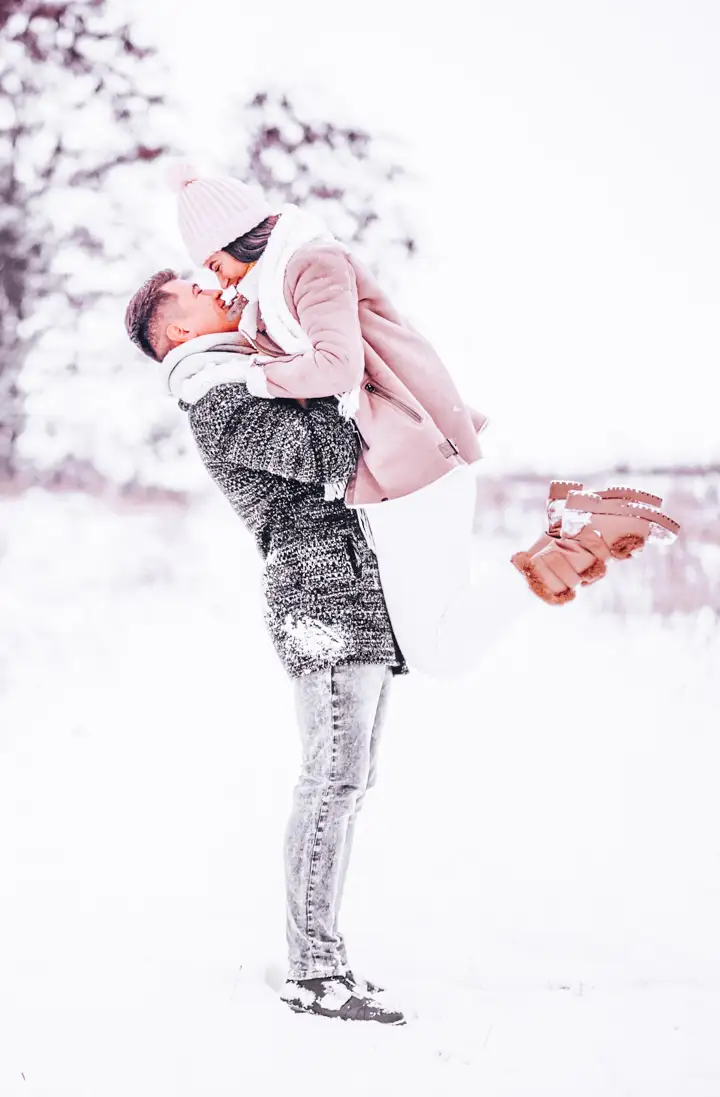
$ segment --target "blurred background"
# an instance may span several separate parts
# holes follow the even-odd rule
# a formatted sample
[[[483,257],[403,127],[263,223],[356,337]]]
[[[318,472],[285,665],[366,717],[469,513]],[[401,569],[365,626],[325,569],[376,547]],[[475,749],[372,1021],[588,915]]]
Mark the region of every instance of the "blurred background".
[[[720,6],[713,0],[414,0],[182,4],[174,0],[0,0],[0,834],[0,1030],[0,1093],[27,1095],[317,1093],[311,1075],[321,1060],[347,1075],[343,1053],[289,1034],[278,1057],[276,1001],[243,996],[240,970],[282,954],[281,830],[298,759],[291,695],[262,626],[258,559],[250,539],[200,465],[182,413],[165,393],[157,368],[126,341],[124,305],[143,279],[166,265],[188,271],[164,174],[171,156],[259,182],[275,200],[312,204],[373,267],[411,321],[435,343],[469,401],[490,416],[478,493],[477,552],[506,559],[540,534],[549,478],[633,484],[661,494],[684,531],[672,549],[649,548],[494,652],[473,680],[452,689],[411,676],[400,688],[377,812],[368,818],[347,911],[362,966],[416,997],[429,1024],[404,1052],[375,1047],[383,1077],[351,1076],[347,1092],[384,1094],[385,1066],[420,1093],[513,1093],[718,1095],[720,1080],[712,1018],[717,1016],[720,835],[716,790],[720,580],[720,142]],[[242,1020],[244,1062],[229,1059]]]
[[[9,498],[36,488],[140,505],[184,505],[210,488],[186,434],[184,417],[164,394],[156,370],[127,343],[121,322],[125,303],[140,282],[161,265],[186,269],[164,171],[170,155],[188,156],[206,171],[232,172],[262,184],[275,199],[311,203],[372,264],[409,318],[435,342],[470,400],[492,418],[478,512],[479,531],[520,537],[537,522],[548,477],[633,481],[663,492],[686,533],[671,557],[650,553],[632,572],[644,569],[642,605],[663,612],[720,606],[718,539],[720,444],[717,432],[720,150],[714,135],[720,111],[720,78],[715,60],[720,14],[711,0],[682,9],[672,3],[484,2],[472,16],[455,0],[439,16],[429,7],[367,2],[360,20],[339,15],[334,4],[317,0],[308,12],[278,0],[261,5],[250,18],[232,3],[214,5],[206,17],[165,0],[46,3],[5,0],[0,7],[0,486],[5,540],[11,533]],[[630,608],[638,585],[619,582],[603,594],[615,608]]]

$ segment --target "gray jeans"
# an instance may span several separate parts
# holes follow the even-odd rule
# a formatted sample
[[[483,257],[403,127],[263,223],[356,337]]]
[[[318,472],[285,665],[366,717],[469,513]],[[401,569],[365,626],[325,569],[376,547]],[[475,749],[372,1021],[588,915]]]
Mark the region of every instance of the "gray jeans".
[[[287,931],[290,979],[306,979],[342,973],[347,967],[345,943],[338,929],[338,917],[351,850],[356,819],[367,790],[375,783],[378,741],[385,715],[392,674],[386,666],[362,664],[330,668],[298,678],[295,683],[297,712],[302,741],[302,769],[286,834],[285,857],[287,900]]]

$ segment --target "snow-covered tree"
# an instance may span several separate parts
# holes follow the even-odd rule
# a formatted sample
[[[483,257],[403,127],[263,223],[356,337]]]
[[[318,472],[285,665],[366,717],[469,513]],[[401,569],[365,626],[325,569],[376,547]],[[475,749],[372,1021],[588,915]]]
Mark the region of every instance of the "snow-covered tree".
[[[138,488],[183,489],[199,487],[205,482],[184,419],[166,394],[157,368],[129,345],[122,322],[126,301],[145,277],[162,266],[184,267],[164,167],[155,161],[162,142],[188,146],[182,112],[171,99],[162,107],[159,95],[148,89],[151,78],[160,87],[162,58],[142,50],[143,62],[139,64],[132,44],[127,55],[127,91],[138,81],[144,89],[133,102],[142,116],[142,102],[155,117],[153,141],[132,118],[120,126],[108,121],[107,107],[84,105],[72,114],[73,126],[61,124],[76,83],[54,73],[58,91],[52,98],[40,92],[47,75],[36,73],[33,115],[55,127],[55,134],[80,160],[75,170],[66,162],[11,221],[15,232],[14,263],[22,262],[24,241],[37,239],[43,248],[31,277],[16,280],[23,290],[14,330],[19,333],[14,368],[5,375],[17,394],[11,453],[42,473],[42,482],[54,481],[98,492],[115,483],[136,492]],[[287,95],[260,91],[247,107],[238,147],[217,168],[260,183],[276,202],[295,201],[318,210],[338,236],[348,242],[389,284],[415,252],[415,240],[406,223],[403,205],[405,182],[391,143],[340,121],[332,112],[293,105]],[[100,23],[111,23],[104,0],[91,5]],[[118,146],[114,143],[136,131],[146,142]],[[9,345],[9,334],[0,326],[0,339]],[[73,1],[62,8],[84,7]]]
[[[229,165],[233,172],[260,185],[277,202],[293,202],[320,213],[336,236],[352,246],[365,263],[388,282],[416,252],[417,242],[403,208],[405,169],[397,162],[394,144],[359,127],[334,118],[331,110],[299,103],[297,95],[275,90],[257,92],[242,109],[241,131],[248,135],[237,163]]]
[[[92,198],[123,165],[152,162],[164,149],[148,138],[148,121],[163,99],[147,82],[152,52],[137,43],[129,26],[114,16],[105,0],[0,0],[0,481],[14,477],[19,467],[18,444],[25,426],[26,414],[22,375],[30,353],[49,328],[67,328],[75,310],[91,308],[100,291],[74,285],[72,269],[105,249],[89,215]],[[68,354],[64,365],[72,369],[73,355]]]

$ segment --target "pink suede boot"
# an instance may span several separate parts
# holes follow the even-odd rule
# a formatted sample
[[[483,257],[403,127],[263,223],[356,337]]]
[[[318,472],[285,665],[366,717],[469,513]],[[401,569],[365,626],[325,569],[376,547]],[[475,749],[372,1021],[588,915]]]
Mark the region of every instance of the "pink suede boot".
[[[596,582],[606,574],[606,562],[610,557],[625,560],[651,542],[673,543],[680,530],[679,524],[646,500],[662,501],[655,496],[632,488],[612,488],[600,493],[582,492],[569,487],[568,482],[553,482],[548,500],[549,532],[528,551],[515,554],[511,562],[523,574],[534,593],[550,605],[564,604],[574,599],[576,586]],[[558,527],[557,514],[551,515],[550,504],[561,499],[564,504]]]
[[[519,552],[512,557],[511,562],[524,576],[531,590],[549,605],[562,605],[575,599],[575,588],[579,585],[590,585],[606,575],[606,561],[612,556],[602,537],[589,527],[585,527],[574,537],[559,536],[547,538],[547,544],[536,552]]]
[[[674,543],[680,530],[679,523],[656,508],[643,502],[619,498],[603,498],[600,493],[580,492],[572,490],[568,495],[561,521],[561,536],[573,538],[578,537],[586,528],[591,528],[600,535],[614,558],[623,560],[640,550],[649,542]]]
[[[568,497],[581,492],[583,487],[581,482],[555,480],[550,483],[547,500],[547,530],[528,550],[529,554],[533,555],[546,547],[552,539],[558,537],[562,531],[562,519]],[[662,498],[642,490],[624,486],[613,486],[593,493],[604,500],[622,500],[641,503],[654,507],[661,507]]]

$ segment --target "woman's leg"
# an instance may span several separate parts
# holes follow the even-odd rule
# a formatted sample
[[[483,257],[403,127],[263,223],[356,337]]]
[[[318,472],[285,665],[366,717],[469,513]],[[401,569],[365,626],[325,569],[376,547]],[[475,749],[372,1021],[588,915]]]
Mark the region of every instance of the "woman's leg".
[[[302,741],[303,762],[286,835],[285,854],[287,902],[287,929],[290,979],[301,980],[341,974],[346,966],[344,943],[336,930],[343,882],[351,850],[353,831],[351,822],[370,779],[372,743],[379,703],[386,682],[387,668],[381,665],[350,665],[331,668],[295,680],[296,706]]]
[[[509,563],[475,565],[477,546],[473,533],[476,498],[475,468],[464,466],[412,495],[366,508],[365,514],[370,527],[389,615],[401,650],[411,668],[436,676],[452,676],[466,672],[476,664],[481,654],[520,614],[533,612],[535,600]]]

